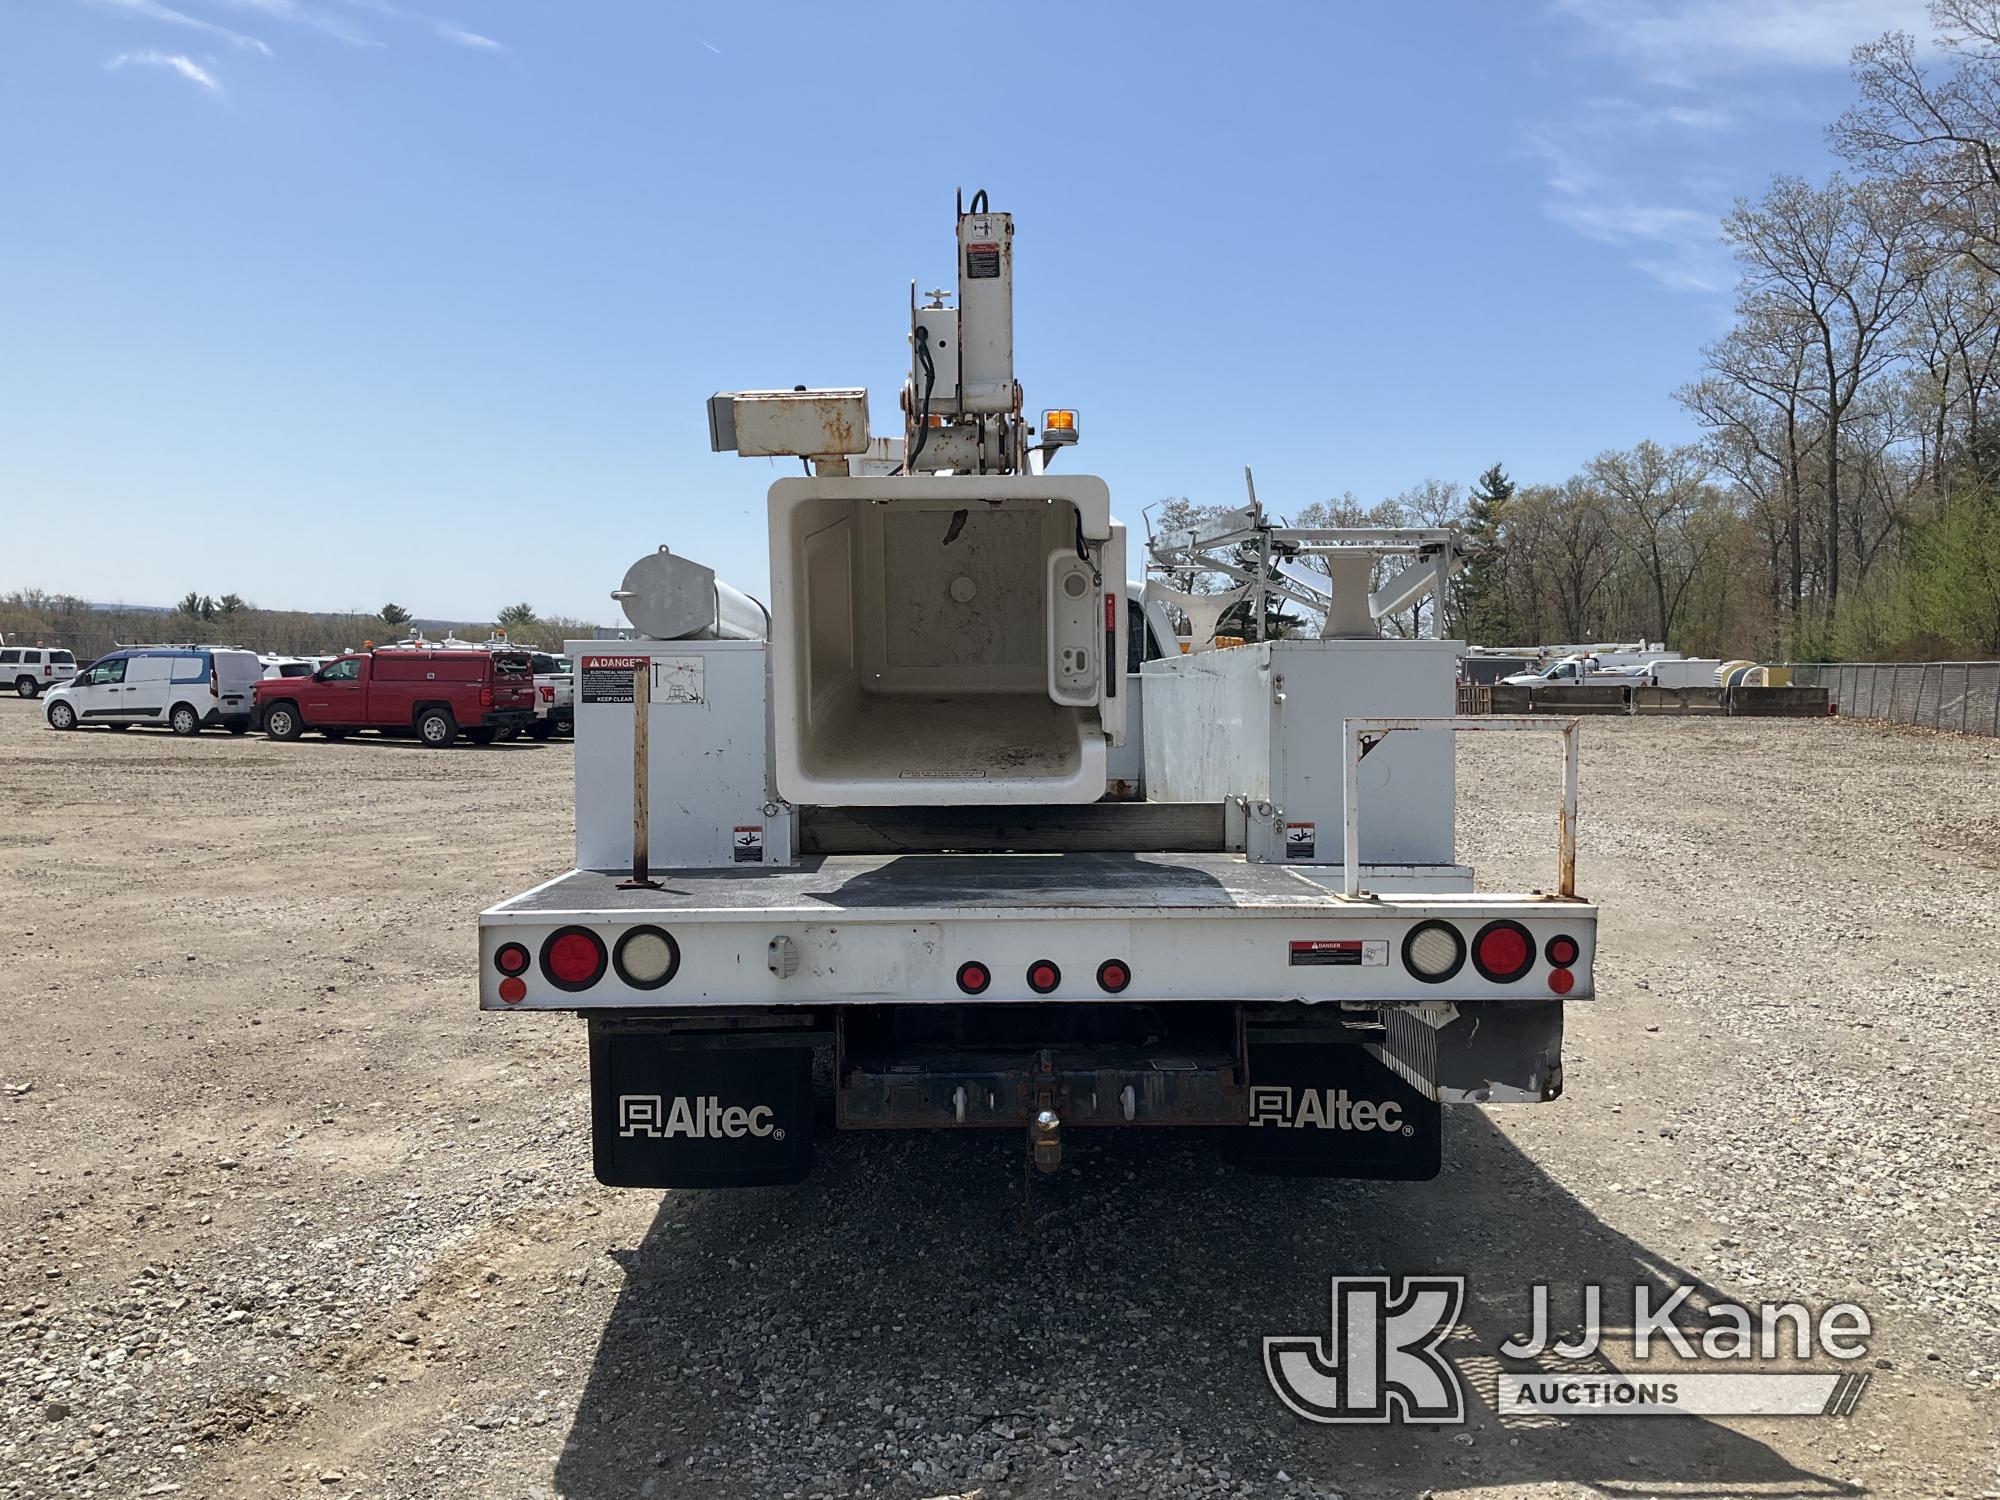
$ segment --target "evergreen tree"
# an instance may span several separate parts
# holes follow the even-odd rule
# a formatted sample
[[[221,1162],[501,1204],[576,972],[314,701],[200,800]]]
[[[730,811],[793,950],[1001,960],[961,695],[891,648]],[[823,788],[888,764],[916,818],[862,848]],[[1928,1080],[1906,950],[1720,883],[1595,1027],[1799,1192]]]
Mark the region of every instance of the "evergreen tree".
[[[1467,563],[1453,583],[1454,612],[1465,641],[1476,644],[1505,644],[1515,629],[1502,584],[1501,550],[1505,509],[1518,488],[1498,462],[1477,477],[1468,497],[1463,543],[1469,555]]]

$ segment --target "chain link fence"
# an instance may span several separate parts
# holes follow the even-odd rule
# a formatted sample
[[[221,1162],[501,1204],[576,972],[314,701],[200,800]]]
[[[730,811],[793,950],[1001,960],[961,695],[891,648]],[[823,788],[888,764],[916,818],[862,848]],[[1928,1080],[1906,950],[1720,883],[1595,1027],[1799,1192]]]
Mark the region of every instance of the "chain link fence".
[[[1839,716],[1885,720],[1963,733],[2000,736],[2000,661],[1968,662],[1790,664],[1794,684],[1825,687]]]

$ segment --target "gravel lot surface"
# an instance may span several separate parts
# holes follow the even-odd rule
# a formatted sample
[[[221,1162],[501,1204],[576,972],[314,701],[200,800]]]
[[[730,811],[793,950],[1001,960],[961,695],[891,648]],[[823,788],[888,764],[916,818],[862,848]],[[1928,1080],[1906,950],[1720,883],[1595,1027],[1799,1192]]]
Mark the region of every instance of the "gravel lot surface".
[[[583,1032],[570,1018],[478,1015],[471,976],[475,911],[566,866],[571,752],[562,744],[428,751],[403,743],[46,732],[36,703],[0,702],[0,948],[13,999],[0,1086],[0,1495],[368,1496],[1195,1495],[2000,1495],[2000,1043],[2000,744],[1818,721],[1593,720],[1585,724],[1581,883],[1603,906],[1598,1000],[1571,1007],[1567,1094],[1555,1104],[1452,1112],[1443,1177],[1424,1185],[1297,1182],[1226,1175],[1200,1139],[1152,1134],[1081,1143],[1022,1215],[1016,1139],[822,1135],[818,1174],[802,1187],[726,1193],[612,1193],[589,1178]],[[1860,1300],[1876,1313],[1869,1391],[1851,1419],[1505,1419],[1493,1409],[1494,1347],[1524,1326],[1533,1282],[1573,1311],[1580,1284],[1653,1278],[1757,1300]],[[1426,1270],[1469,1275],[1468,1329],[1450,1346],[1474,1393],[1464,1429],[1316,1428],[1290,1418],[1260,1373],[1261,1336],[1325,1331],[1328,1275]],[[1553,745],[1496,735],[1461,746],[1461,840],[1484,885],[1544,884],[1553,862]]]

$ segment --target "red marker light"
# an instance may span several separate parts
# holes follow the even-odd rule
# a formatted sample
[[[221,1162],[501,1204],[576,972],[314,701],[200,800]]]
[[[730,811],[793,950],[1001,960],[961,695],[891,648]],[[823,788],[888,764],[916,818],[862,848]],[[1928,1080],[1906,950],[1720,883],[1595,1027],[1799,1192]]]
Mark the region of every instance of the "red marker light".
[[[502,980],[498,988],[499,997],[508,1004],[518,1003],[526,997],[527,989],[524,981],[517,977],[509,977]]]
[[[1111,958],[1100,965],[1096,975],[1099,986],[1108,993],[1122,993],[1131,983],[1131,971],[1124,962]]]
[[[495,966],[505,976],[515,976],[525,973],[531,961],[531,957],[526,947],[518,943],[508,943],[501,946],[494,955]]]
[[[1575,964],[1580,954],[1580,946],[1576,939],[1564,933],[1549,938],[1545,948],[1545,955],[1551,967],[1566,968]]]
[[[1031,965],[1027,974],[1028,985],[1036,994],[1047,994],[1053,992],[1061,983],[1061,974],[1059,969],[1052,961],[1040,960]]]
[[[960,966],[957,972],[957,983],[962,992],[971,995],[981,994],[991,985],[991,971],[983,964],[976,961],[968,961]]]
[[[1556,968],[1551,970],[1548,979],[1548,987],[1554,993],[1561,995],[1570,993],[1574,985],[1574,975],[1568,968]]]

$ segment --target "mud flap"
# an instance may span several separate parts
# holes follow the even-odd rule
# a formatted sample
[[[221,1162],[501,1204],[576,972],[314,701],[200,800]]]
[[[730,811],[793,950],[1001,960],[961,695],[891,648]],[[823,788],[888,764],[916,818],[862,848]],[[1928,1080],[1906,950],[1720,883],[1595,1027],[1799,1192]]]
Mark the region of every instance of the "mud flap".
[[[1429,1180],[1441,1167],[1441,1107],[1358,1045],[1335,1043],[1252,1043],[1248,1049],[1248,1124],[1223,1132],[1224,1154],[1239,1169],[1262,1174],[1397,1180]]]
[[[813,1111],[811,1046],[735,1045],[593,1020],[590,1032],[594,1175],[607,1186],[651,1188],[759,1186],[800,1182],[812,1166]]]

